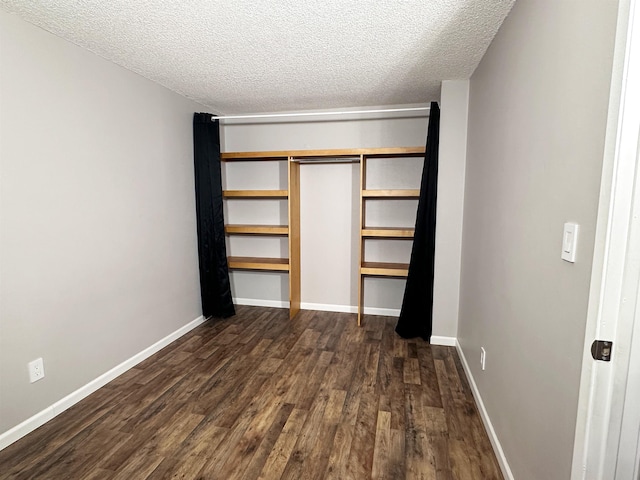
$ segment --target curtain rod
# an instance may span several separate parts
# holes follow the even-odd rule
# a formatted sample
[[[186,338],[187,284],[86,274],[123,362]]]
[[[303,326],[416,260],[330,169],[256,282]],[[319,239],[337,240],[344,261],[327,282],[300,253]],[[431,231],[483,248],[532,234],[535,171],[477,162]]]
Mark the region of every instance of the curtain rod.
[[[212,115],[212,121],[218,120],[247,119],[259,119],[276,118],[299,117],[325,116],[336,115],[363,114],[384,113],[407,112],[429,111],[431,107],[408,107],[404,108],[397,108],[385,109],[367,110],[345,111],[332,111],[310,112],[287,113],[265,114],[230,115],[226,116],[218,116]]]

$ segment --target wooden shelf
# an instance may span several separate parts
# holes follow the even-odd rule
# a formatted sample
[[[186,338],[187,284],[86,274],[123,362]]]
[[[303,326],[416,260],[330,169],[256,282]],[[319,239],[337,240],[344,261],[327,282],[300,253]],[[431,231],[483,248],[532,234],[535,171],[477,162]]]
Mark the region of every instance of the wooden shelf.
[[[361,230],[361,236],[368,238],[405,238],[409,239],[414,237],[414,228],[381,227],[366,227]]]
[[[389,148],[379,148],[365,149],[361,148],[351,149],[333,149],[311,150],[271,151],[243,152],[227,152],[221,153],[221,161],[247,160],[285,160],[291,157],[302,158],[325,157],[339,157],[358,156],[363,155],[367,157],[389,158],[400,157],[417,157],[424,156],[425,151],[425,147],[393,147]]]
[[[285,152],[228,152],[224,153],[221,153],[221,161],[287,161],[289,157]]]
[[[418,198],[420,194],[419,189],[390,189],[386,190],[362,190],[362,198],[385,198],[389,199],[396,198]]]
[[[284,198],[284,199],[288,198],[288,190],[226,190],[222,192],[224,198]]]
[[[409,264],[405,263],[394,263],[372,262],[363,262],[360,269],[361,275],[391,277],[407,277],[408,273]]]
[[[281,271],[288,272],[289,270],[289,260],[285,258],[274,258],[252,257],[232,257],[228,257],[228,265],[230,269],[247,270]]]
[[[288,235],[289,229],[287,225],[242,225],[237,224],[233,225],[225,225],[225,233],[230,234],[244,234],[267,235]]]

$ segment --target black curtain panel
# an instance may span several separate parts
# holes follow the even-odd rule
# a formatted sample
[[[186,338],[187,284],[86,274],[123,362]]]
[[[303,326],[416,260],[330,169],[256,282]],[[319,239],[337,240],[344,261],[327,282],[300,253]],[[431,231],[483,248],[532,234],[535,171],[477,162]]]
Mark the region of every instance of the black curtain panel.
[[[396,327],[396,331],[402,338],[411,338],[420,337],[429,342],[432,331],[432,320],[436,218],[439,130],[439,123],[440,111],[437,102],[432,102],[430,108],[429,122],[425,155],[412,250],[404,296],[399,320]]]
[[[211,316],[227,318],[235,314],[230,287],[225,241],[220,158],[220,144],[219,121],[212,121],[212,114],[195,113],[193,122],[196,206],[200,281],[203,314],[205,318]]]

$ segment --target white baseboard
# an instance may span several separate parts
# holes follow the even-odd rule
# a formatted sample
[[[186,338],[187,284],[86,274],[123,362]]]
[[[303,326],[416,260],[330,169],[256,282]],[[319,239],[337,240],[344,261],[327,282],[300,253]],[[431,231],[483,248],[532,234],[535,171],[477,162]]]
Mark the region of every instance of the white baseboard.
[[[400,309],[392,309],[372,307],[364,307],[364,314],[369,315],[377,315],[382,316],[399,317],[400,315]],[[357,306],[355,312],[353,313],[357,313]]]
[[[357,306],[345,305],[323,304],[317,303],[301,302],[300,307],[304,310],[326,311],[346,313],[357,313]],[[243,298],[234,298],[234,303],[238,305],[259,306],[281,308],[289,308],[289,301],[255,299]],[[401,314],[399,309],[394,309],[370,307],[364,307],[364,314],[397,317]]]
[[[472,390],[473,395],[478,406],[482,420],[488,433],[489,437],[503,474],[506,480],[515,480],[507,460],[500,442],[494,429],[471,371],[463,351],[459,342],[456,340],[455,345],[466,375]]]
[[[433,335],[430,338],[430,344],[434,345],[443,346],[451,346],[455,347],[457,345],[457,341],[456,337],[437,336]]]
[[[301,305],[301,309],[309,310],[324,311],[348,313],[357,313],[357,306],[325,304],[302,302]],[[364,307],[363,313],[367,315],[376,315],[383,316],[398,317],[400,313],[400,309],[395,309],[371,307]]]
[[[85,385],[4,433],[0,434],[0,450],[5,448],[63,412],[123,373],[135,366],[204,322],[205,318],[200,316],[162,339],[91,381]]]
[[[350,313],[357,313],[357,306],[344,305],[324,304],[317,303],[301,302],[300,308],[304,310],[325,311],[331,312]]]
[[[256,306],[266,307],[281,308],[289,308],[289,301],[271,300],[260,299],[240,298],[233,298],[233,302],[237,305]]]

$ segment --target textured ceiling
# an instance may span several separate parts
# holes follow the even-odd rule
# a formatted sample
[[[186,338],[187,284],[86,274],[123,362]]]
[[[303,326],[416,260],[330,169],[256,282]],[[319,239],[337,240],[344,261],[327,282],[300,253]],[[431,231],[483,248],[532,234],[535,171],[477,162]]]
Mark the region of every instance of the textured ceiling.
[[[423,103],[438,99],[442,79],[465,79],[471,75],[515,0],[116,0],[0,0],[0,7],[30,22],[222,113],[236,113]]]

